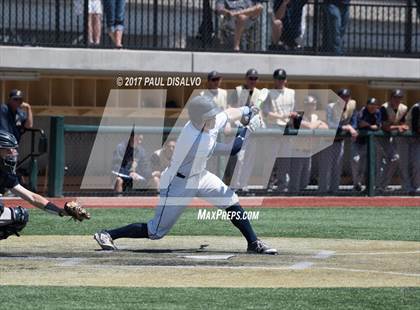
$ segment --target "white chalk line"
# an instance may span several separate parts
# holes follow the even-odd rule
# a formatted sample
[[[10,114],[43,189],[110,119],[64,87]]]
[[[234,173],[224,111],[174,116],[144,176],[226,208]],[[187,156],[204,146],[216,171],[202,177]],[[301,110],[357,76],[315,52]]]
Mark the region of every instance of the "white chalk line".
[[[337,253],[334,255],[341,256],[353,256],[372,255],[392,255],[411,254],[420,254],[420,250],[418,251],[405,251],[397,252],[399,251],[389,252],[356,252],[344,253],[346,252],[341,253]]]
[[[312,262],[302,261],[304,262],[299,262],[290,266],[289,265],[289,269],[294,270],[302,270],[307,269],[313,266],[315,264]]]
[[[112,265],[108,264],[96,265],[82,265],[86,268],[97,269],[146,269],[152,268],[153,269],[193,269],[200,270],[213,269],[236,270],[255,270],[274,271],[272,270],[288,271],[293,270],[298,271],[302,271],[309,268],[314,269],[341,271],[347,272],[366,273],[388,274],[390,275],[414,277],[420,277],[420,273],[414,273],[398,272],[378,270],[337,267],[328,267],[316,266],[314,262],[299,262],[289,266],[225,266],[203,265],[126,265]],[[39,257],[31,256],[24,257],[13,257],[26,260],[52,260],[57,262],[57,266],[64,267],[74,267],[89,260],[83,257],[65,258],[61,257],[57,258],[37,256]]]
[[[416,277],[420,277],[420,274],[416,273],[407,273],[401,272],[383,271],[378,270],[360,269],[347,268],[335,267],[316,267],[319,269],[331,270],[342,271],[350,272],[367,273],[375,273],[386,274],[402,276]]]

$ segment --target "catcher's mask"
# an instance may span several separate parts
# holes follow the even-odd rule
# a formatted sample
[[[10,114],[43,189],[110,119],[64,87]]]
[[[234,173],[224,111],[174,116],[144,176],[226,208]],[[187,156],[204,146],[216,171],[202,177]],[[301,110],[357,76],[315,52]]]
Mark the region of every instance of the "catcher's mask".
[[[5,131],[0,130],[0,170],[8,174],[14,174],[16,170],[17,161],[18,157],[17,146],[18,148],[18,143],[15,137],[11,134]]]

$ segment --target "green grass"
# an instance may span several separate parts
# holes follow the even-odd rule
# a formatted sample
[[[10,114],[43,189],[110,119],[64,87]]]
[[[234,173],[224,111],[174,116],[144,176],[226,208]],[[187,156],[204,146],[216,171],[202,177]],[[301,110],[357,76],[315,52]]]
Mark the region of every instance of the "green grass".
[[[0,288],[1,309],[52,309],[96,309],[100,310],[113,309],[250,309],[389,309],[420,309],[420,288],[319,288],[297,289],[274,289],[194,288],[109,288],[87,287],[40,287],[10,286]]]
[[[252,221],[255,230],[260,236],[279,237],[326,238],[341,238],[376,240],[393,240],[420,241],[420,208],[302,208],[270,209],[259,209],[260,213],[259,219]],[[30,222],[23,232],[27,235],[79,235],[92,234],[100,229],[117,227],[135,222],[143,222],[149,220],[154,214],[154,209],[91,209],[92,219],[81,224],[51,215],[39,210],[30,210]],[[229,221],[221,221],[197,220],[198,209],[187,209],[171,232],[172,235],[225,235],[240,236],[238,232]]]

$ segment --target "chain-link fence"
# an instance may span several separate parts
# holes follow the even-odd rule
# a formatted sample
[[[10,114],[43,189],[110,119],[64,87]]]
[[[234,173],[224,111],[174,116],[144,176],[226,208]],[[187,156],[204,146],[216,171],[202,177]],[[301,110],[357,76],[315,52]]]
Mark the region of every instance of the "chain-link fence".
[[[291,130],[286,132],[275,129],[262,129],[256,133],[255,140],[243,147],[245,152],[251,152],[252,142],[258,151],[253,164],[245,167],[247,171],[228,173],[229,169],[226,165],[229,161],[229,156],[218,156],[208,162],[208,169],[223,179],[228,184],[237,190],[240,195],[273,195],[277,196],[334,195],[420,195],[420,163],[418,155],[420,151],[420,138],[409,133],[399,136],[395,134],[389,135],[379,132],[362,132],[356,141],[346,134],[337,135],[333,144],[310,157],[285,157],[280,153],[276,156],[283,156],[274,161],[267,169],[266,165],[269,160],[265,157],[273,147],[273,140],[278,142],[283,150],[286,148],[285,143],[307,146],[309,141],[329,137],[336,134],[330,130],[312,130],[301,132]],[[81,189],[89,160],[101,160],[97,158],[91,158],[91,153],[94,143],[98,143],[97,126],[65,126],[57,131],[63,133],[64,150],[59,150],[56,145],[51,145],[50,153],[63,157],[64,166],[56,165],[51,161],[49,169],[50,179],[59,180],[58,187],[48,192],[55,194],[78,195],[155,195],[158,191],[152,186],[130,189],[118,194],[114,191],[115,177],[112,172],[113,150],[103,155],[108,157],[109,167],[98,174],[100,177],[94,180],[99,186],[89,186],[85,189]],[[159,140],[162,135],[162,129],[146,128],[137,128],[144,135],[142,144],[147,154],[147,165],[152,165],[150,157],[160,147],[151,141]],[[127,134],[131,128],[119,128],[114,132],[110,129],[107,134],[98,138],[105,143],[112,141],[127,141]],[[246,182],[238,186],[234,177],[246,178]],[[268,174],[272,173],[268,184],[264,179]],[[245,159],[238,156],[236,166],[240,161]],[[167,133],[173,128],[165,128]],[[60,182],[60,174],[64,177]]]
[[[125,1],[75,0],[0,0],[0,45],[29,45],[34,46],[124,48],[135,49],[151,49],[231,51],[304,54],[365,55],[418,57],[420,53],[420,17],[419,2],[414,0],[370,1],[350,1],[349,5],[334,5],[338,1],[306,0],[295,0],[284,6],[281,1],[256,0],[253,6],[250,1],[186,0],[129,0]]]

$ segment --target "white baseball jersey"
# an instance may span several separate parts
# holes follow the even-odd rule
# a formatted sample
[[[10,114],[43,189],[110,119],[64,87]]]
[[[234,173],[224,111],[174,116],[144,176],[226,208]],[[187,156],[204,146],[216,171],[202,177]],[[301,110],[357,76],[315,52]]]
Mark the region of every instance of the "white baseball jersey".
[[[167,234],[182,213],[185,208],[193,198],[198,197],[202,198],[220,208],[227,208],[239,202],[237,195],[215,175],[206,170],[206,165],[215,148],[219,131],[226,125],[228,118],[223,111],[216,116],[215,127],[207,133],[198,129],[189,121],[182,130],[180,135],[177,140],[175,149],[170,165],[162,174],[160,185],[160,195],[159,202],[155,211],[155,217],[148,223],[149,237],[152,239],[158,239]]]

